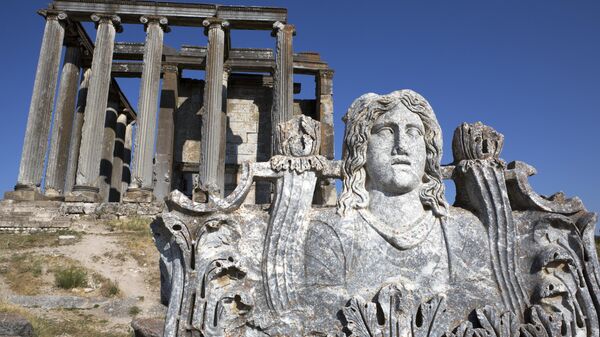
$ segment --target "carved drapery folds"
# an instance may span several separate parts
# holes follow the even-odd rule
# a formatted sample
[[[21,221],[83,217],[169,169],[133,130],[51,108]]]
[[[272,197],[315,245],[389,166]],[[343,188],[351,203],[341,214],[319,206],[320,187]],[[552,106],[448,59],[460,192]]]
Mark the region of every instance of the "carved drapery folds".
[[[593,237],[596,215],[586,211],[579,199],[569,199],[560,194],[547,198],[534,193],[526,179],[535,170],[520,161],[506,165],[500,157],[504,137],[492,128],[480,123],[462,125],[456,130],[453,143],[454,164],[442,168],[443,176],[456,182],[456,203],[444,222],[450,226],[445,234],[448,245],[448,260],[434,260],[423,243],[403,250],[377,243],[370,252],[361,248],[365,243],[380,240],[376,231],[354,231],[365,225],[360,218],[336,215],[334,207],[313,207],[311,203],[317,179],[341,178],[341,163],[320,157],[320,124],[303,115],[277,126],[277,154],[268,163],[245,163],[238,188],[225,199],[214,194],[210,203],[196,203],[175,190],[167,199],[168,209],[153,225],[157,246],[161,252],[162,300],[169,305],[164,336],[226,336],[230,335],[341,336],[522,337],[599,336],[598,312],[600,272]],[[268,211],[257,206],[241,206],[253,182],[262,179],[276,181],[274,203]],[[392,277],[380,282],[373,282],[389,267],[378,265],[360,265],[357,259],[366,254],[373,254],[379,259],[372,264],[390,262],[389,268],[416,263],[420,280]],[[323,263],[319,270],[333,274],[308,280],[306,259],[309,254],[314,263]],[[315,233],[327,247],[305,243],[314,226],[322,226]],[[449,279],[441,273],[426,274],[428,270],[447,264],[452,265]],[[356,267],[363,269],[366,280],[351,279]],[[478,291],[471,290],[478,284],[489,284]],[[398,219],[379,219],[393,225]]]

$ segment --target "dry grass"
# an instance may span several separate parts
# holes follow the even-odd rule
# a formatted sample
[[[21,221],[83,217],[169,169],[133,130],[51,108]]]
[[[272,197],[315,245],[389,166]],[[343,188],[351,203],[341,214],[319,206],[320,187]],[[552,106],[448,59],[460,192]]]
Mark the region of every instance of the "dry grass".
[[[102,326],[106,325],[106,321],[100,320],[90,314],[77,310],[56,310],[62,318],[53,318],[37,315],[26,309],[6,303],[0,302],[0,312],[8,312],[20,314],[27,318],[33,326],[34,334],[38,337],[72,336],[101,337],[128,337],[132,335],[128,332],[114,332],[114,328],[108,331],[103,330]],[[128,330],[124,326],[121,330]]]
[[[138,217],[110,221],[109,226],[111,230],[118,239],[118,243],[123,249],[121,252],[113,253],[111,257],[124,261],[124,253],[134,259],[139,267],[145,267],[157,265],[158,261],[158,252],[154,244],[150,227],[150,219]],[[160,288],[160,274],[158,268],[151,268],[150,273],[146,275],[146,279],[150,286],[156,289]]]
[[[13,292],[20,295],[40,295],[48,292],[57,293],[67,293],[72,294],[72,289],[79,289],[90,286],[93,290],[88,292],[79,291],[79,295],[112,297],[117,296],[120,292],[115,282],[84,267],[79,261],[60,255],[37,255],[33,253],[20,253],[0,258],[0,274]]]
[[[81,239],[81,234],[76,232],[66,231],[59,231],[57,232],[43,232],[16,234],[0,234],[0,250],[8,250],[23,249],[58,246],[62,244],[59,241],[58,237],[62,235],[74,235],[77,239],[74,241],[69,242],[70,245]]]

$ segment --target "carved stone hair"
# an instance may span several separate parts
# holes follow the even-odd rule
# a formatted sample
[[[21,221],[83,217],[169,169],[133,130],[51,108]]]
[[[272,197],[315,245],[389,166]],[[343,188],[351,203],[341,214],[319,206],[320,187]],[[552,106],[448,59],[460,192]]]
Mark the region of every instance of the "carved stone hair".
[[[368,207],[369,201],[369,194],[365,187],[366,179],[366,170],[367,146],[373,124],[378,117],[394,108],[401,102],[409,110],[418,115],[424,126],[425,132],[424,137],[426,148],[426,159],[424,183],[419,194],[422,204],[431,209],[435,216],[440,217],[446,215],[448,206],[445,200],[440,165],[443,144],[441,130],[433,110],[427,101],[419,94],[411,90],[399,90],[386,95],[379,95],[372,93],[365,94],[355,100],[350,107],[343,119],[346,124],[344,142],[343,165],[342,169],[343,187],[338,203],[338,213],[343,216],[353,209],[362,209]]]

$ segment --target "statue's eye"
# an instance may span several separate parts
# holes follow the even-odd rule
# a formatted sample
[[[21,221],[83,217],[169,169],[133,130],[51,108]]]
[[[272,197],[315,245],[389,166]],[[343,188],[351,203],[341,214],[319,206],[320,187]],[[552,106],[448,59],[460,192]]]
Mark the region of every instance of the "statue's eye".
[[[406,131],[406,132],[409,136],[414,137],[423,136],[423,133],[419,128],[415,127],[408,127]]]
[[[394,133],[393,129],[389,127],[384,126],[377,128],[373,132],[379,135],[385,136],[389,135],[393,135]]]

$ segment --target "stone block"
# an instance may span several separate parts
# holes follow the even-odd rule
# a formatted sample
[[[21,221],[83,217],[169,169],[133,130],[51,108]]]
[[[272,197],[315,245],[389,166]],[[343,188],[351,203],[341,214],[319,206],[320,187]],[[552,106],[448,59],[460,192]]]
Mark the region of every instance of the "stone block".
[[[30,337],[34,336],[33,329],[31,323],[24,317],[18,314],[14,313],[0,313],[0,336],[7,336]]]
[[[74,191],[65,195],[65,202],[73,202],[94,203],[98,203],[102,201],[102,199],[99,193],[94,191],[78,190],[79,191]]]
[[[126,193],[124,194],[123,198],[123,202],[128,203],[150,203],[154,201],[154,196],[152,190],[140,189],[128,189]]]
[[[164,324],[163,320],[158,319],[144,318],[137,318],[131,321],[131,326],[134,332],[134,337],[163,337],[163,332]]]
[[[201,141],[191,140],[186,140],[183,144],[182,157],[182,161],[185,162],[199,162],[200,158]]]
[[[35,201],[46,200],[45,196],[38,191],[36,190],[18,190],[14,191],[9,191],[5,192],[4,197],[6,199],[8,199],[18,201]]]

